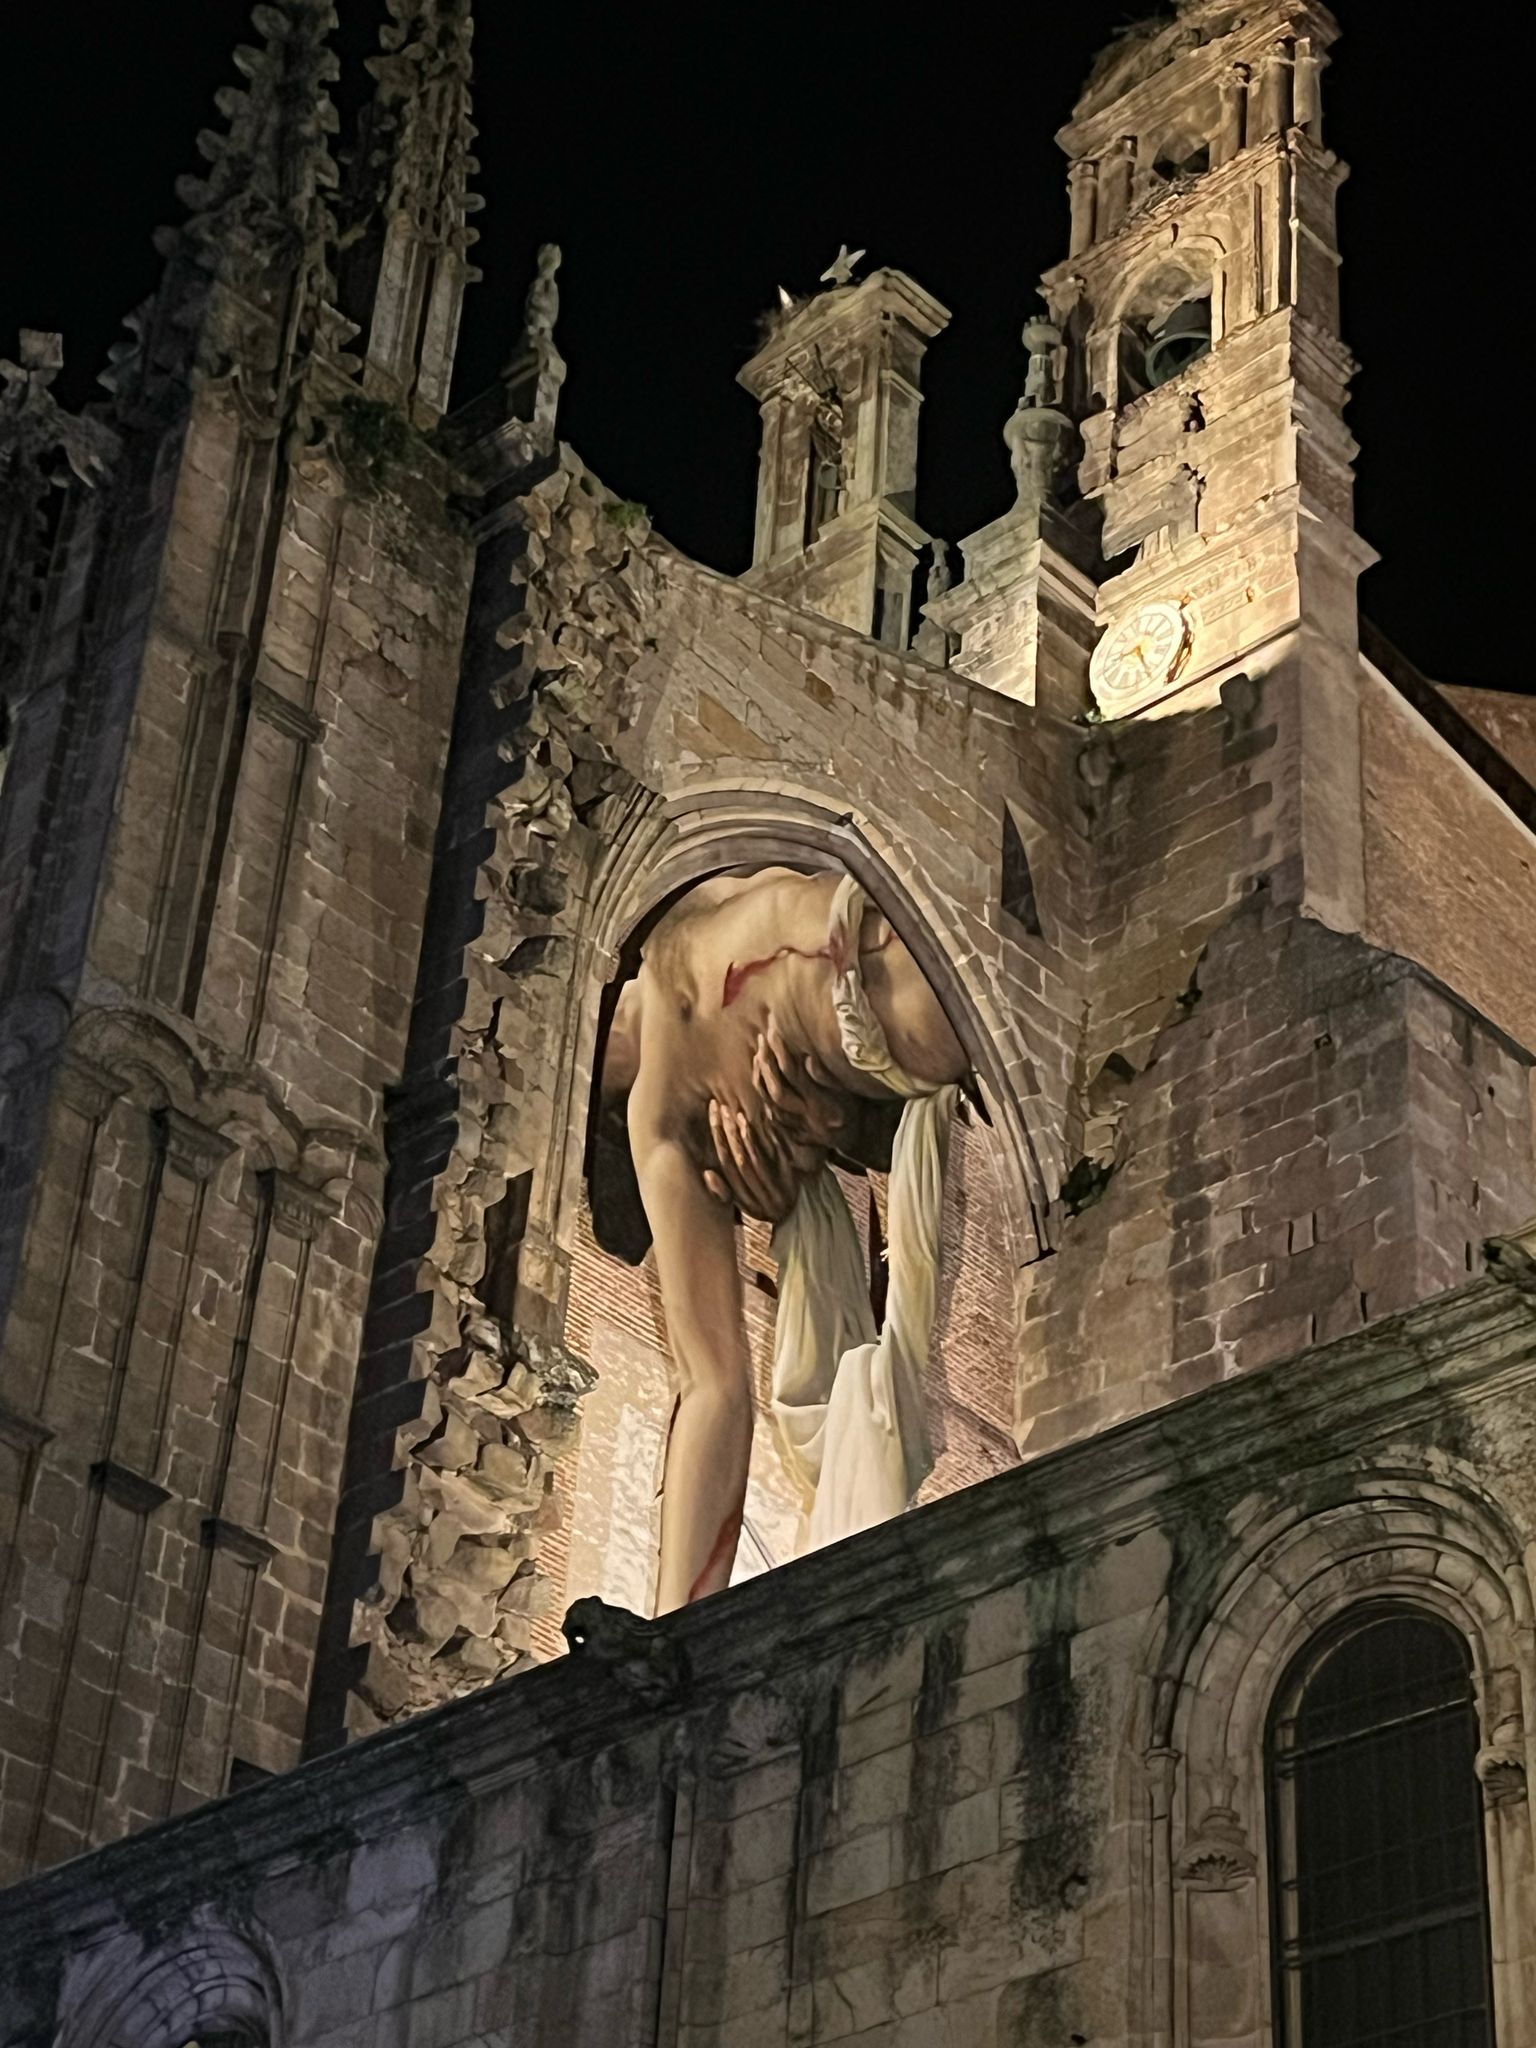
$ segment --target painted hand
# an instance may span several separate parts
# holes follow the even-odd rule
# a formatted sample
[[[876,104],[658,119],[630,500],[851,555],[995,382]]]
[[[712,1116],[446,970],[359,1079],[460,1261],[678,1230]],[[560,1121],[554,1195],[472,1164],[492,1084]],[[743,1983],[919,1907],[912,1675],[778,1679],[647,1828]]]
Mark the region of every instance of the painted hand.
[[[773,1135],[793,1152],[815,1152],[816,1159],[807,1161],[801,1170],[812,1171],[821,1155],[847,1123],[846,1106],[813,1054],[795,1056],[789,1052],[771,1015],[763,1032],[759,1034],[753,1060],[753,1078],[767,1109],[769,1127]]]
[[[706,1169],[703,1176],[706,1188],[718,1200],[772,1224],[781,1221],[794,1206],[801,1173],[789,1151],[778,1143],[769,1130],[755,1128],[746,1113],[712,1099],[709,1106],[710,1127],[718,1170]]]

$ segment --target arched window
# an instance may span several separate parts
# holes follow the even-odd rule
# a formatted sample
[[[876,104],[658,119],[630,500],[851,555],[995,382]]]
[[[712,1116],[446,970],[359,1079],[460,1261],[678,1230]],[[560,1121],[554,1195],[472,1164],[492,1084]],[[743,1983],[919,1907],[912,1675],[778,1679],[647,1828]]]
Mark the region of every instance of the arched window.
[[[1153,177],[1165,185],[1191,180],[1209,170],[1211,153],[1208,139],[1191,133],[1179,132],[1164,139],[1154,154]]]
[[[1267,1761],[1277,2048],[1494,2048],[1482,1796],[1473,1765],[1479,1741],[1469,1651],[1456,1631],[1422,1612],[1377,1607],[1356,1613],[1347,1629],[1312,1646],[1292,1667],[1271,1714]]]

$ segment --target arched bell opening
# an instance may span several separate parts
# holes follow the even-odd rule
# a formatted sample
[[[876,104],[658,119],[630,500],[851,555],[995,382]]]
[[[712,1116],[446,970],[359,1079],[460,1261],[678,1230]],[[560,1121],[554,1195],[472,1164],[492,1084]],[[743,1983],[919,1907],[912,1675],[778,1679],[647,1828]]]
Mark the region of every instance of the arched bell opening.
[[[1207,252],[1190,250],[1160,264],[1133,284],[1100,343],[1103,377],[1114,386],[1103,395],[1115,411],[1187,374],[1220,339],[1218,305],[1219,272],[1208,264]]]

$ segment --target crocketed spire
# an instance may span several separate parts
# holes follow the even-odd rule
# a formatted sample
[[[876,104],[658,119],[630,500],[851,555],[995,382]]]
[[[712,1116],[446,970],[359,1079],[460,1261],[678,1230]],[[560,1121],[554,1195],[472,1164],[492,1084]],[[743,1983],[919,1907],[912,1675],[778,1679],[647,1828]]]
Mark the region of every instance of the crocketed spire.
[[[361,121],[344,210],[343,306],[368,331],[365,384],[371,395],[407,404],[418,425],[431,426],[446,408],[464,288],[480,274],[466,260],[477,234],[467,219],[484,202],[468,188],[475,170],[470,102],[472,20],[470,0],[388,0],[390,20],[381,32],[381,52],[368,62],[377,90]]]
[[[237,46],[233,62],[247,83],[220,89],[214,100],[227,125],[200,131],[196,147],[209,168],[177,180],[177,195],[189,211],[185,222],[157,230],[154,244],[169,266],[156,293],[127,319],[128,336],[114,345],[101,382],[114,393],[119,409],[154,406],[157,391],[169,405],[184,386],[189,348],[207,369],[248,362],[271,377],[291,339],[320,325],[322,304],[334,297],[335,193],[340,179],[330,143],[339,123],[327,89],[340,73],[329,39],[338,21],[331,0],[262,0],[251,13],[261,43]],[[205,318],[215,278],[233,285],[238,304],[223,305],[210,327]],[[264,316],[283,330],[258,336]]]
[[[181,177],[176,191],[191,214],[180,235],[208,247],[267,262],[298,243],[309,269],[323,274],[335,228],[330,201],[339,180],[330,140],[339,125],[327,89],[340,73],[329,39],[338,22],[332,0],[262,0],[251,16],[263,43],[236,47],[233,61],[249,83],[220,89],[215,102],[227,123],[226,131],[202,130],[196,145],[210,167],[205,175]]]

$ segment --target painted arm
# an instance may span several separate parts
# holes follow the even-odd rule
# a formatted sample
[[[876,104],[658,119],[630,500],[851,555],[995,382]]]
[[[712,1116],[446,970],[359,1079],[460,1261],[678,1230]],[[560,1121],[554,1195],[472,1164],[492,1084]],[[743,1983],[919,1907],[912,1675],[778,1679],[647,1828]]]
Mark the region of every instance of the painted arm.
[[[751,1388],[732,1215],[706,1188],[700,1170],[679,1137],[669,1131],[655,1060],[643,1046],[640,1070],[629,1104],[631,1140],[642,1199],[652,1229],[658,1276],[678,1396],[666,1454],[657,1612],[667,1611],[728,1585],[742,1519],[752,1436]]]

